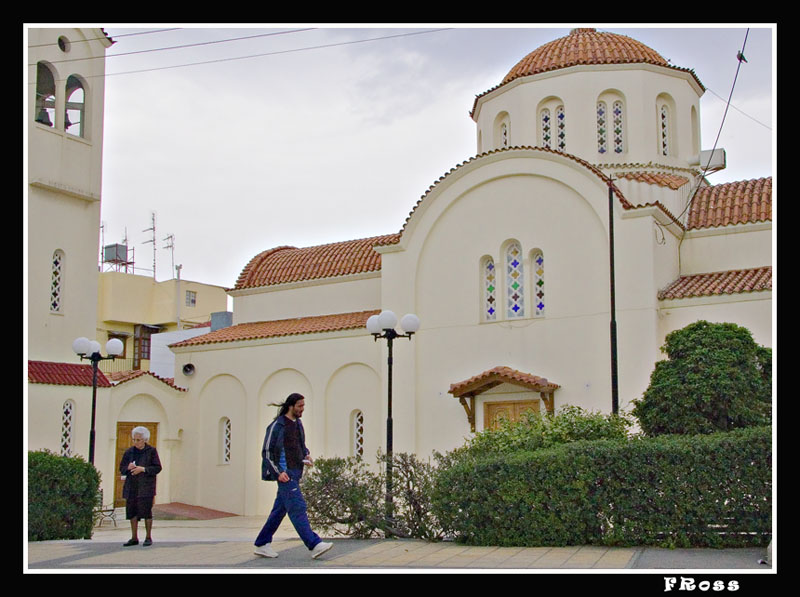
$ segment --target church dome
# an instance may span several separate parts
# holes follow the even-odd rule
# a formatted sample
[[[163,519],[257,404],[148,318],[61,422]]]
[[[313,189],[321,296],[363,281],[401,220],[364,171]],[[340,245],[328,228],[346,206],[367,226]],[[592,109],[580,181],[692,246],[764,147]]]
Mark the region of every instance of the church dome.
[[[579,65],[621,64],[628,63],[647,63],[667,67],[671,67],[668,61],[655,51],[644,44],[624,35],[598,31],[593,28],[572,29],[569,35],[544,44],[530,53],[517,63],[503,79],[502,85],[516,78]]]

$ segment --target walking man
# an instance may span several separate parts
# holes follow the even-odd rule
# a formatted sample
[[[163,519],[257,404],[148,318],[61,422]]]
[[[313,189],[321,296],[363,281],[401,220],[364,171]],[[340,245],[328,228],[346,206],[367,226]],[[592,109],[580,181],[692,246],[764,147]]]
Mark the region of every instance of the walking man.
[[[265,524],[255,540],[255,554],[264,557],[276,558],[278,554],[271,546],[273,536],[287,513],[298,534],[315,559],[332,548],[334,544],[323,542],[311,528],[307,515],[307,505],[298,485],[302,476],[304,465],[313,466],[313,461],[305,444],[305,434],[301,419],[304,409],[304,396],[292,392],[282,404],[272,405],[280,407],[279,414],[267,428],[262,449],[262,480],[278,481],[278,492],[271,512]]]

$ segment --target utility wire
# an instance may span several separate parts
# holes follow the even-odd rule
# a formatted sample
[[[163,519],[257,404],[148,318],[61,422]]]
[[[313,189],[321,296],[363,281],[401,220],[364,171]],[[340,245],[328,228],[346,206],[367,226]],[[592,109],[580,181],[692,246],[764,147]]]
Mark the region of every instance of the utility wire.
[[[136,36],[143,35],[181,30],[181,28],[167,28],[169,29],[147,30],[148,31],[135,32],[124,34],[115,35],[114,38],[117,39],[124,37]],[[102,38],[92,38],[76,40],[70,40],[71,43],[87,43],[93,41],[108,40],[107,36]],[[57,41],[56,43],[39,44],[35,45],[29,45],[28,48],[36,48],[47,47],[57,45]]]
[[[110,58],[162,51],[188,48],[202,46],[266,37],[285,34],[309,31],[316,28],[299,29],[275,32],[218,40],[214,40],[174,46],[147,49],[115,54],[108,54],[101,56],[94,56],[79,58],[69,58],[61,60],[51,61],[54,64],[69,62],[76,62],[86,60],[106,60]]]
[[[155,67],[131,71],[127,71],[114,73],[104,73],[106,77],[112,76],[134,74],[179,68],[240,60],[312,50],[331,48],[382,40],[391,39],[452,30],[449,28],[443,28],[391,35],[341,42],[283,50],[248,55],[228,58],[223,58],[197,62],[160,67]]]
[[[687,203],[685,208],[678,216],[678,221],[688,211],[700,188],[700,186],[706,175],[721,135],[726,118],[728,110],[731,105],[731,100],[742,63],[746,61],[744,57],[744,51],[749,31],[749,27],[745,34],[745,38],[742,45],[742,49],[737,54],[737,58],[738,64],[726,105],[714,144],[710,153],[709,158],[696,186]]]

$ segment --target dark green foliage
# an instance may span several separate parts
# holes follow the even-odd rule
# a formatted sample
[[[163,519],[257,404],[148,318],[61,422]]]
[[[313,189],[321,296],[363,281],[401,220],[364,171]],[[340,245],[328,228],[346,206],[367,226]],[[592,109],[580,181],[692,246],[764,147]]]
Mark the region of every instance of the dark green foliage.
[[[94,466],[79,457],[64,457],[45,451],[28,451],[28,540],[33,541],[60,539],[91,539],[94,524],[93,515],[100,484],[100,475]]]
[[[704,321],[699,321],[669,334],[662,349],[669,358],[657,363],[651,376],[650,385],[640,400],[634,401],[633,415],[638,418],[641,428],[647,435],[672,434],[704,434],[771,423],[771,406],[772,366],[771,349],[757,345],[747,329],[729,323],[715,324]]]
[[[439,537],[439,526],[432,513],[429,501],[434,482],[434,469],[432,465],[421,461],[412,455],[394,453],[393,458],[393,510],[392,523],[388,524],[385,516],[386,480],[384,475],[386,456],[378,453],[379,472],[369,469],[361,459],[353,458],[315,459],[315,465],[304,478],[303,492],[307,502],[309,519],[312,525],[321,529],[356,538],[366,538],[384,535],[388,532],[395,536],[432,540]]]
[[[462,541],[479,545],[549,546],[591,544],[604,545],[722,546],[767,545],[771,530],[771,428],[753,428],[734,432],[692,437],[677,436],[649,439],[579,441],[540,450],[493,458],[465,459],[439,471],[432,507],[445,532]]]

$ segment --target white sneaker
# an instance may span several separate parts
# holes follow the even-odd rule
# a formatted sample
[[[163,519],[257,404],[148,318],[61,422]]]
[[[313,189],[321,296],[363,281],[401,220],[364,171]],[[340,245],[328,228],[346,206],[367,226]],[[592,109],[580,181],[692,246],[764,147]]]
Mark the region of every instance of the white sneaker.
[[[316,559],[323,554],[330,550],[334,545],[331,543],[319,542],[311,551],[311,555],[312,559]]]
[[[272,548],[270,542],[261,546],[257,546],[254,551],[254,554],[258,555],[263,557],[274,558],[278,557],[278,553]]]

